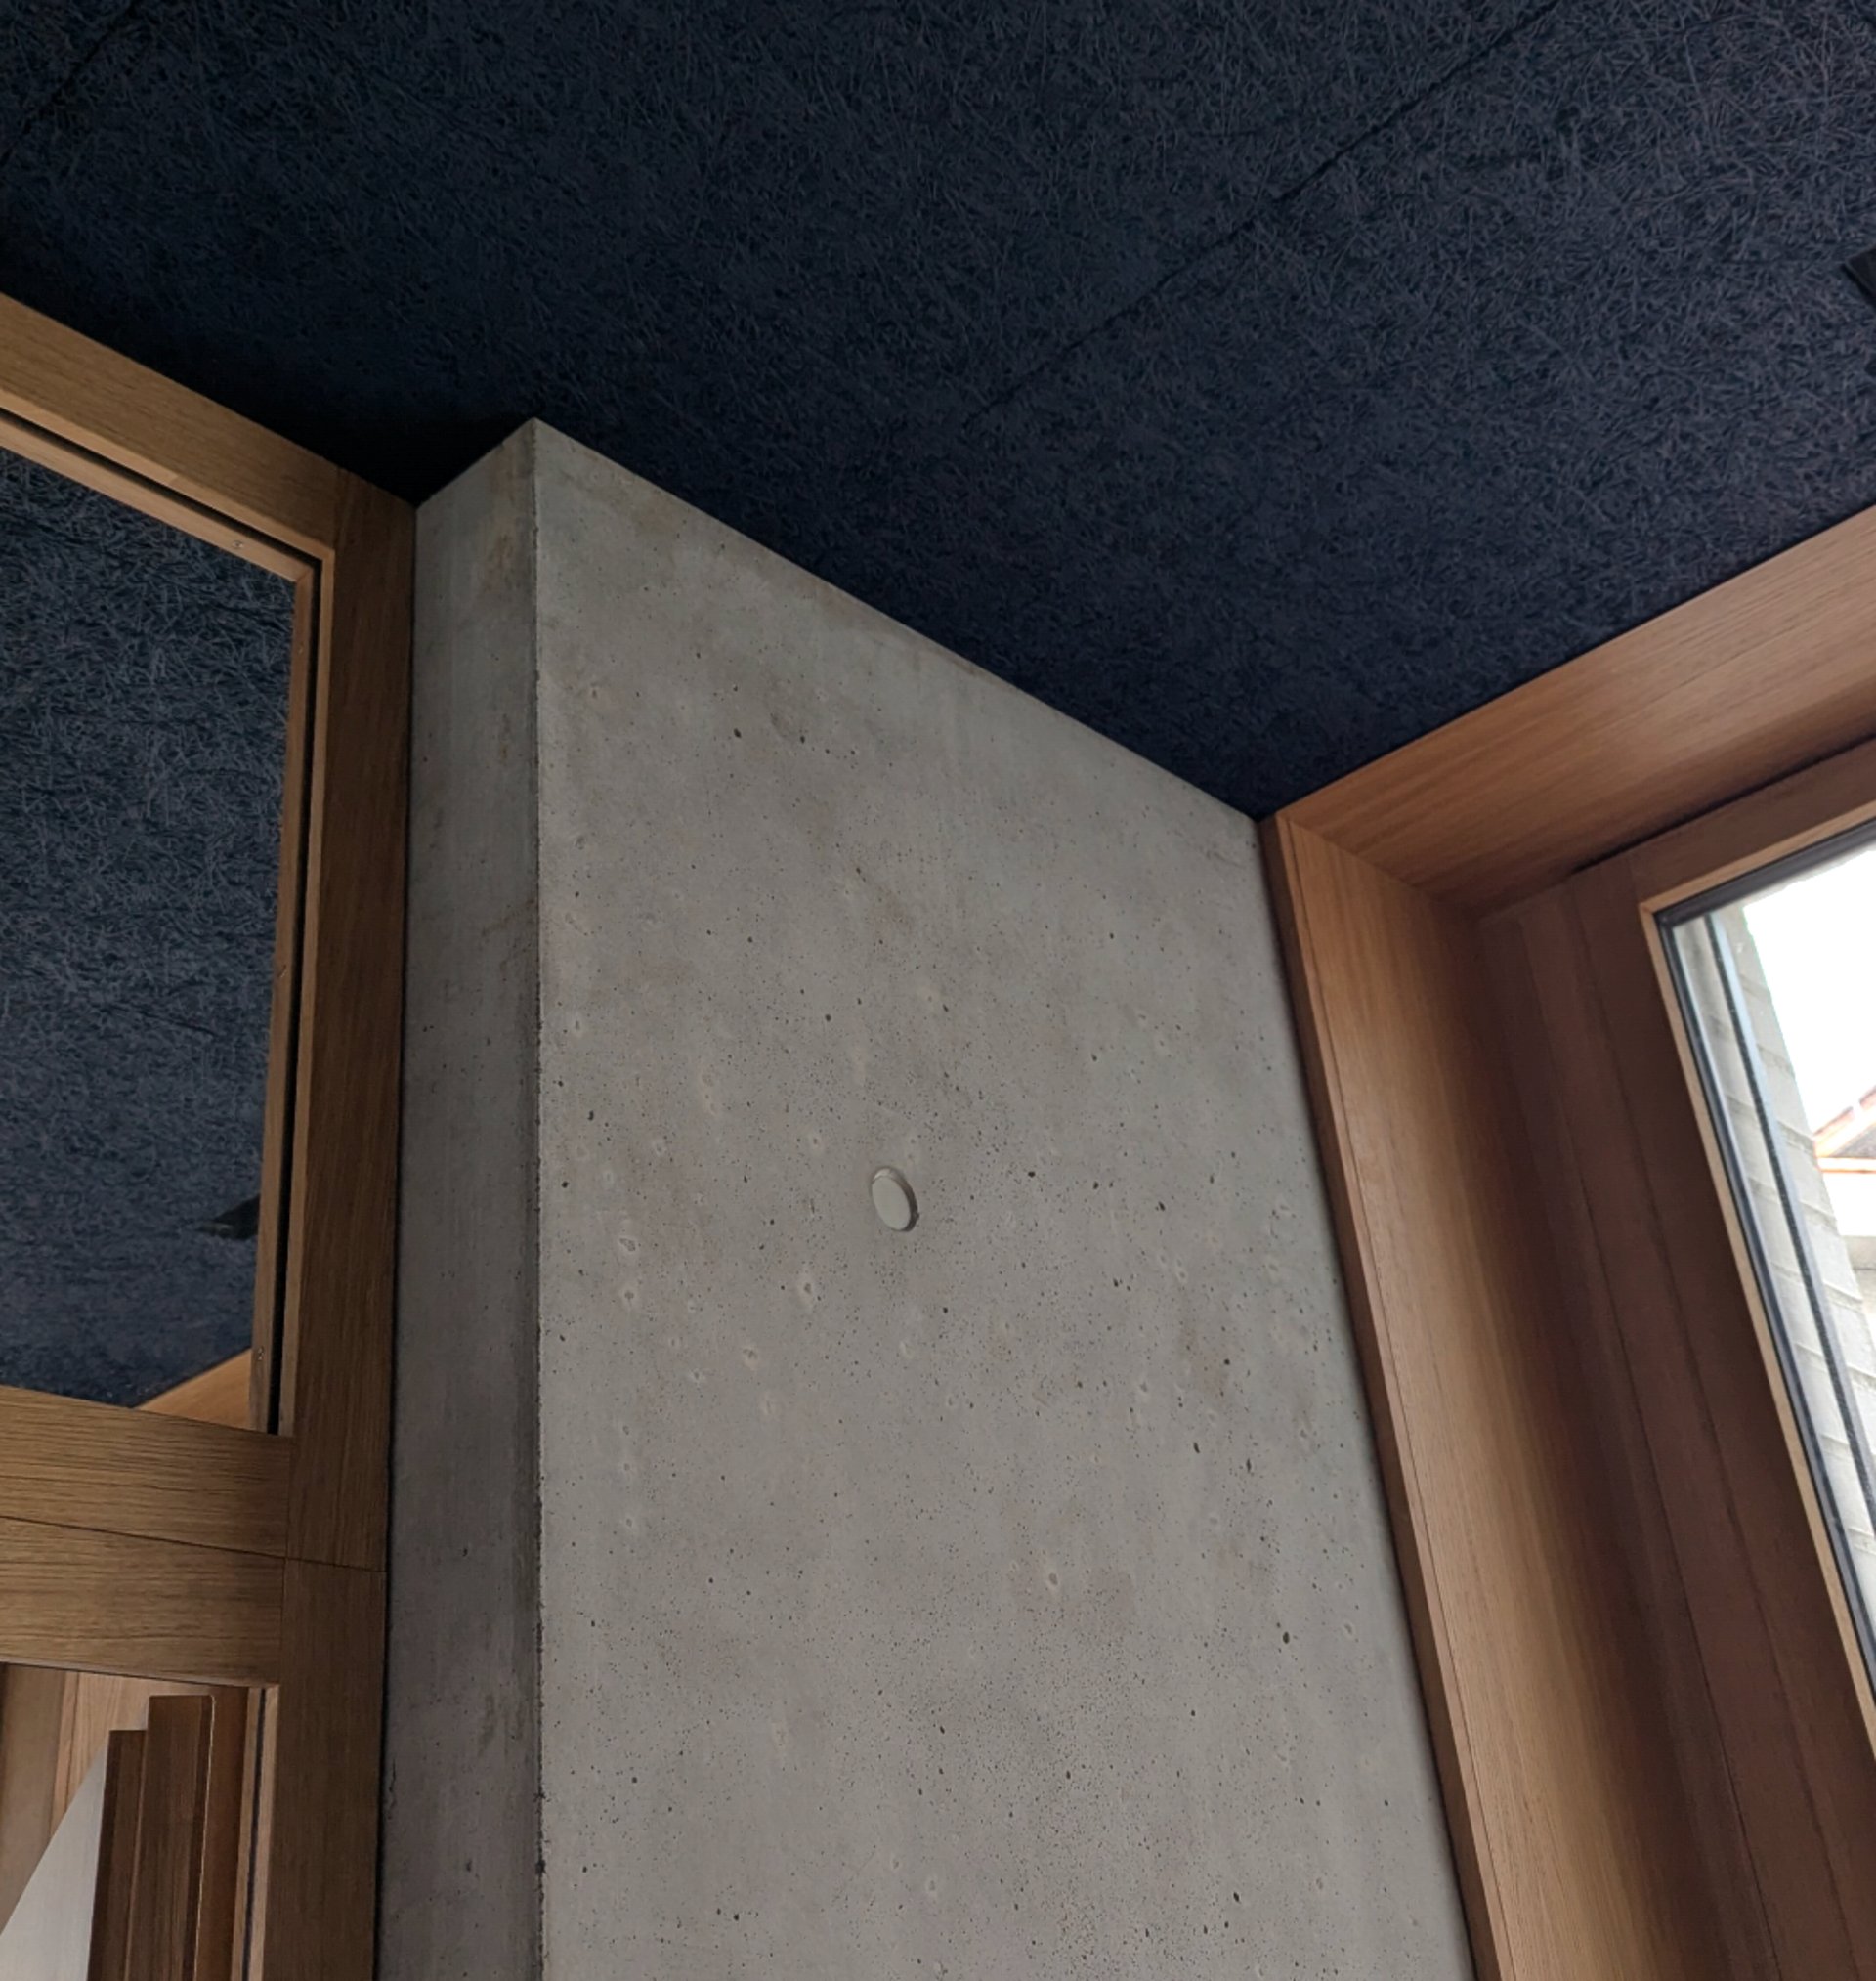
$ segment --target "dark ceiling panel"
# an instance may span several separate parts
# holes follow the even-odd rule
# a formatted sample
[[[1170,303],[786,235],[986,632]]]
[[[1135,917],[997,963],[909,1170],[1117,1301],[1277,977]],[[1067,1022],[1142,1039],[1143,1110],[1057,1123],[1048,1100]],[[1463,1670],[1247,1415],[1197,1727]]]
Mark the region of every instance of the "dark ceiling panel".
[[[202,1229],[258,1189],[292,598],[285,581],[0,452],[0,1382],[132,1404],[240,1351],[250,1339],[254,1244]]]
[[[145,1],[0,172],[0,285],[415,495],[533,412],[1250,810],[1263,810],[1876,497],[1869,438],[1876,324],[1838,265],[1876,237],[1876,33],[1852,5],[1395,4],[769,6],[715,0],[622,9],[442,0],[420,9]]]
[[[465,462],[486,427],[538,411],[607,445],[630,444],[644,472],[738,492],[776,465],[860,459],[948,424],[1138,294],[1262,198],[1300,180],[1515,21],[1510,0],[1375,0],[1347,9],[1332,40],[1295,16],[1184,4],[1165,9],[1003,6],[751,7],[740,0],[637,8],[193,6],[148,0],[5,175],[4,280],[112,341],[155,346],[405,494],[422,495]]]
[[[0,0],[0,161],[4,161],[35,117],[65,89],[124,12],[128,0],[61,0],[50,6],[43,0]]]
[[[1753,11],[1560,9],[1256,224],[924,462],[918,487],[885,489],[871,506],[871,567],[912,576],[881,602],[1181,774],[1258,810],[1298,796],[1876,500],[1876,315],[1840,269],[1847,243],[1876,236],[1876,27],[1855,12],[1801,7]]]

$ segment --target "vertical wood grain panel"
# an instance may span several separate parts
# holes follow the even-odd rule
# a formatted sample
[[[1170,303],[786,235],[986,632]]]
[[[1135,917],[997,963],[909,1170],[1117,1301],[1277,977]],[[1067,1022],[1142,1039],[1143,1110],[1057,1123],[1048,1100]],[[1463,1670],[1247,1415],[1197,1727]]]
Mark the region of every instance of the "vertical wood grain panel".
[[[1640,1593],[1634,1646],[1654,1675],[1679,1768],[1689,1835],[1701,1854],[1730,1974],[1755,1980],[1778,1973],[1763,1893],[1750,1853],[1666,1498],[1677,1487],[1691,1502],[1710,1496],[1710,1486],[1692,1475],[1716,1464],[1718,1439],[1684,1358],[1676,1358],[1664,1329],[1649,1328],[1639,1345],[1628,1341],[1616,1302],[1639,1291],[1649,1304],[1673,1301],[1664,1260],[1658,1284],[1620,1284],[1605,1263],[1591,1198],[1644,1240],[1653,1213],[1621,1112],[1592,995],[1580,972],[1580,933],[1563,893],[1556,889],[1510,911],[1485,931],[1489,973],[1535,1148],[1545,1151],[1543,1203],[1552,1221],[1560,1300],[1590,1386],[1589,1427],[1601,1459],[1605,1530],[1628,1557]],[[1684,1403],[1659,1449],[1643,1413],[1642,1395],[1665,1380]],[[1712,1545],[1732,1522],[1725,1507],[1710,1507]],[[1587,1149],[1579,1138],[1586,1121],[1594,1125]]]
[[[151,1701],[143,1745],[136,1853],[132,1886],[126,1981],[192,1981],[200,1915],[202,1856],[206,1811],[211,1711],[209,1699],[198,1697],[162,1697]]]
[[[292,1553],[304,1558],[380,1569],[384,1555],[395,1231],[409,687],[412,525],[408,508],[361,484],[345,484],[335,565],[321,609],[321,659],[314,716],[312,805],[287,1276],[281,1425],[296,1441],[288,1529]]]
[[[1697,1815],[1715,1837],[1716,1873],[1749,1886],[1763,1912],[1772,1972],[1876,1976],[1876,1886],[1868,1875],[1876,1830],[1876,1764],[1850,1668],[1805,1485],[1707,1155],[1699,1118],[1637,901],[1659,862],[1644,851],[1601,864],[1506,919],[1527,959],[1526,1085],[1545,1088],[1564,1140],[1558,1158],[1581,1182],[1581,1209],[1574,1219],[1576,1284],[1590,1291],[1573,1324],[1580,1335],[1612,1330],[1604,1366],[1631,1391],[1638,1455],[1647,1466],[1625,1540],[1666,1548],[1691,1625],[1692,1670],[1711,1708],[1703,1738],[1727,1760],[1726,1803],[1711,1780]],[[1604,1401],[1597,1420],[1617,1437],[1623,1422],[1619,1397]],[[1699,1745],[1683,1766],[1701,1765]]]
[[[1631,1593],[1623,1570],[1588,1518],[1577,1371],[1559,1351],[1536,1191],[1510,1083],[1495,1055],[1474,932],[1465,919],[1283,819],[1273,830],[1278,883],[1362,1349],[1480,1969],[1510,1981],[1706,1980],[1723,1971],[1696,1861],[1676,1830],[1672,1761],[1644,1677],[1631,1664]]]
[[[237,1972],[238,1906],[245,1880],[242,1875],[244,1796],[250,1714],[257,1695],[234,1688],[218,1688],[211,1697],[207,1758],[204,1773],[200,1894],[191,1981],[228,1981]]]
[[[256,1981],[368,1981],[373,1972],[384,1626],[384,1578],[379,1572],[322,1564],[287,1563],[284,1625],[286,1659],[273,1729],[275,1791],[267,1885],[266,1951]]]
[[[121,1731],[110,1734],[107,1753],[106,1792],[94,1915],[89,1981],[127,1981],[142,1793],[143,1759],[147,1735],[142,1731]]]
[[[64,1805],[60,1792],[60,1755],[65,1673],[30,1664],[16,1664],[0,1669],[0,1923],[10,1915],[51,1837]]]

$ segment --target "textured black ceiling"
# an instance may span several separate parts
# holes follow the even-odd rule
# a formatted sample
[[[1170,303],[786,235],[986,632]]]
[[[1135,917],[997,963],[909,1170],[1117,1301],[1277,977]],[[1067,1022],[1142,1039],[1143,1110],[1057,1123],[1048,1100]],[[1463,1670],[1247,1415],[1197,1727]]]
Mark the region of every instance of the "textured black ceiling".
[[[411,495],[426,494],[524,415],[537,414],[1248,810],[1266,809],[1876,499],[1876,314],[1840,268],[1876,237],[1876,0],[901,0],[901,4],[657,0],[635,7],[459,0],[391,6],[295,0],[0,0],[0,285]]]
[[[134,1404],[245,1347],[251,1328],[254,1245],[201,1229],[258,1188],[292,602],[286,582],[0,452],[0,1382]]]

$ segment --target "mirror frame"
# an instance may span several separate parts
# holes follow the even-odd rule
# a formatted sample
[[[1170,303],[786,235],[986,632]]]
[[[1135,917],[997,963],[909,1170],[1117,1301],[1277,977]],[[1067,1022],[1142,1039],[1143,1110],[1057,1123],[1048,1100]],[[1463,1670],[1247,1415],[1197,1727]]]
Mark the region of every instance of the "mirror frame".
[[[374,1954],[402,1000],[413,527],[410,507],[297,447],[12,301],[0,297],[0,445],[289,579],[295,606],[248,1429],[0,1388],[0,1660],[263,1689],[247,1754],[254,1840],[232,1970],[253,1981],[366,1981]]]

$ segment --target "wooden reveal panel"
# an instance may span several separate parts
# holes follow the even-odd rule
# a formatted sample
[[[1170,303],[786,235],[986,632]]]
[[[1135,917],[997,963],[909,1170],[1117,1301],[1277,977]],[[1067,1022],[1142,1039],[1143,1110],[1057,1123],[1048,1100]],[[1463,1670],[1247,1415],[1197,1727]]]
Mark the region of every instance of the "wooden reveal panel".
[[[1501,1012],[1516,1038],[1528,1103],[1571,1187],[1549,1195],[1573,1338],[1599,1386],[1595,1416],[1627,1480],[1629,1517],[1620,1530],[1642,1585],[1653,1593],[1651,1641],[1635,1652],[1667,1702],[1686,1789],[1687,1828],[1707,1852],[1716,1904],[1731,1913],[1732,1971],[1751,1974],[1876,1973],[1876,1887],[1867,1875],[1876,1824],[1876,1767],[1807,1504],[1807,1484],[1787,1435],[1781,1384],[1772,1381],[1705,1156],[1701,1127],[1636,900],[1633,862],[1621,857],[1513,910],[1496,939]]]
[[[1673,1760],[1627,1666],[1626,1591],[1592,1520],[1594,1472],[1573,1367],[1557,1351],[1556,1292],[1535,1241],[1540,1181],[1521,1144],[1511,1084],[1480,1041],[1490,1032],[1475,932],[1452,911],[1284,820],[1271,837],[1294,978],[1306,1008],[1310,1072],[1364,1362],[1477,1957],[1484,1973],[1502,1977],[1710,1976],[1718,1970],[1696,1867],[1687,1861],[1660,1782]]]
[[[1876,1975],[1876,1752],[1866,1676],[1846,1651],[1840,1609],[1734,1249],[1642,910],[1876,810],[1876,510],[1872,511],[1300,802],[1266,837],[1443,1783],[1481,1970],[1519,1981]]]
[[[143,1740],[137,1841],[131,1883],[127,1981],[195,1981],[195,1956],[200,1920],[212,1707],[206,1697],[171,1697],[152,1700]]]
[[[142,1802],[144,1758],[147,1736],[142,1730],[112,1732],[107,1746],[106,1790],[93,1932],[90,1981],[129,1981],[132,1912]]]
[[[368,1976],[373,1961],[382,1691],[377,1662],[385,1625],[383,1575],[374,1572],[298,1562],[288,1564],[285,1596],[286,1665],[273,1731],[275,1772],[278,1787],[268,1866],[266,1949],[255,1981],[325,1981],[334,1974]],[[320,1811],[317,1830],[299,1819],[300,1810]]]
[[[339,505],[337,571],[320,612],[320,666],[315,711],[305,951],[291,1184],[279,1428],[296,1443],[290,1512],[291,1549],[299,1557],[381,1569],[385,1548],[396,1225],[405,809],[407,802],[411,520],[408,508],[353,482]],[[385,665],[402,638],[405,666]]]
[[[1511,903],[1596,860],[1876,734],[1876,510],[1867,511],[1298,802],[1286,816],[1416,886],[1476,912]]]

